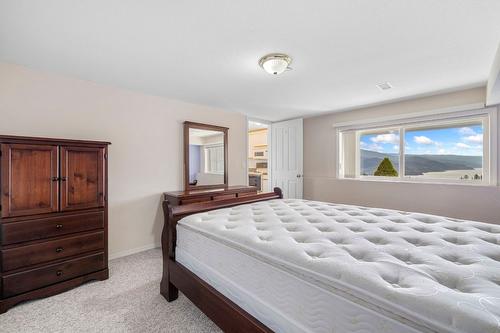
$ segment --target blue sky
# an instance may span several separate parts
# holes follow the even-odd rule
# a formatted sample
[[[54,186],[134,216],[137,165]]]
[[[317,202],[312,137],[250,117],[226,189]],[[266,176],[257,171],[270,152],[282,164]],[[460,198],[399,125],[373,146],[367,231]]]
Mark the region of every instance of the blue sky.
[[[405,136],[405,150],[406,154],[428,154],[451,155],[459,155],[482,156],[483,150],[483,130],[482,125],[475,125],[471,126],[439,129],[415,130],[407,130]],[[360,148],[385,153],[399,153],[399,131],[388,131],[375,134],[362,135],[360,139]]]

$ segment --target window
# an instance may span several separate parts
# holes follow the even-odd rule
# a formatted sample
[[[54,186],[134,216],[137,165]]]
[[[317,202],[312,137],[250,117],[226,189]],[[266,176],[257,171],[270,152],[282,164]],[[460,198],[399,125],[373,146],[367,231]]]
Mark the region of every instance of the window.
[[[214,145],[207,145],[204,147],[205,165],[205,173],[224,174],[224,148],[223,144],[216,144]]]
[[[431,120],[409,120],[402,124],[370,127],[342,128],[338,130],[339,151],[338,168],[339,177],[344,178],[374,180],[390,180],[424,182],[483,184],[493,184],[496,164],[490,162],[495,156],[490,159],[491,134],[490,125],[492,112],[463,116],[447,117]]]
[[[484,134],[482,122],[480,120],[467,123],[463,123],[459,125],[431,126],[419,128],[408,129],[405,133],[405,175],[410,178],[445,179],[471,181],[477,182],[483,180],[483,162],[484,148],[483,144]]]
[[[400,134],[399,129],[388,129],[390,130],[361,132],[359,141],[360,175],[364,176],[387,177],[399,177],[399,168],[400,152],[399,154]]]

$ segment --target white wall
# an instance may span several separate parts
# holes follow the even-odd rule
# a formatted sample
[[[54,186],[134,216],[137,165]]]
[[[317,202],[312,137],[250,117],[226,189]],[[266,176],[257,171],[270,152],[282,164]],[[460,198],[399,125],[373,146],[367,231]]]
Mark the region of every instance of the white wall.
[[[111,257],[159,244],[163,219],[160,201],[162,192],[183,189],[183,177],[182,122],[187,120],[229,127],[229,184],[246,184],[245,173],[246,147],[246,117],[241,114],[147,95],[76,79],[50,74],[15,65],[0,63],[0,134],[112,141],[109,152],[109,248]]]
[[[336,151],[337,145],[333,124],[364,119],[376,120],[378,118],[399,114],[410,113],[485,102],[485,88],[477,88],[454,93],[445,94],[339,113],[304,119],[304,196],[308,199],[389,208],[428,213],[500,224],[500,186],[491,187],[456,185],[418,184],[377,182],[373,182],[336,179]]]
[[[492,66],[488,80],[486,90],[487,90],[486,95],[486,104],[489,105],[500,104],[500,46],[499,44]]]

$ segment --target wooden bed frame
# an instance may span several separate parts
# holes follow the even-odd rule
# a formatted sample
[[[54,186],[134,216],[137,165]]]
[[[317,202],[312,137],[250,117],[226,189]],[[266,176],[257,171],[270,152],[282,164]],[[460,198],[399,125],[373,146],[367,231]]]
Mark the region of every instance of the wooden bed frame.
[[[162,235],[163,269],[163,273],[160,290],[169,303],[177,299],[179,290],[185,295],[216,324],[225,332],[273,332],[269,328],[212,287],[182,265],[175,261],[176,231],[177,222],[184,217],[192,214],[249,203],[283,198],[281,188],[274,188],[274,192],[252,195],[225,200],[205,202],[176,206],[171,206],[167,200],[163,201],[164,216],[165,220]]]

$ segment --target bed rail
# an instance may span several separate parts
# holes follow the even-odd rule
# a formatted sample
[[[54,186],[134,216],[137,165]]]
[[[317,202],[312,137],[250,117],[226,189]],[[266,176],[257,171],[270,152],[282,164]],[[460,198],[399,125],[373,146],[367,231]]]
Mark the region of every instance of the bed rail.
[[[161,238],[163,259],[163,274],[160,287],[161,294],[170,302],[178,298],[179,288],[185,294],[220,327],[224,330],[233,330],[235,324],[240,325],[238,331],[243,332],[270,332],[267,328],[228,299],[209,286],[184,267],[175,261],[176,231],[177,222],[184,217],[197,213],[218,209],[232,207],[238,205],[283,198],[282,190],[276,187],[273,192],[246,196],[217,201],[212,201],[176,206],[170,205],[167,199],[162,202],[164,213],[164,224]],[[223,311],[212,312],[213,306],[226,309]],[[209,299],[199,297],[202,293],[205,297],[211,295]]]
[[[178,293],[177,289],[172,285],[169,274],[169,264],[170,260],[175,261],[176,227],[178,221],[184,217],[197,213],[223,208],[233,207],[238,205],[283,198],[282,190],[276,187],[273,192],[246,196],[217,201],[212,201],[176,206],[171,206],[167,200],[162,202],[164,213],[164,224],[161,238],[163,257],[163,276],[161,284],[161,294],[169,301],[176,300]]]

